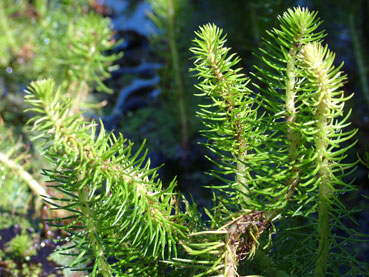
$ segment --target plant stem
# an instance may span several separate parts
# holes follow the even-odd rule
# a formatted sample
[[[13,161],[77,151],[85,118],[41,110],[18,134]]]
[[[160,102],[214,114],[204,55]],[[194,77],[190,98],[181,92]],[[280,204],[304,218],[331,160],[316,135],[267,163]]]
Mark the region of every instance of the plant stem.
[[[293,128],[293,124],[295,123],[296,111],[295,101],[296,93],[296,74],[295,72],[297,55],[299,48],[298,44],[294,43],[290,49],[288,55],[289,59],[286,66],[286,95],[285,104],[286,114],[285,118],[286,122],[288,149],[289,161],[291,166],[290,175],[287,181],[287,185],[289,188],[286,194],[282,196],[287,202],[292,197],[295,189],[300,179],[300,173],[297,165],[299,144],[300,142],[299,135]],[[267,222],[271,222],[281,211],[281,208],[279,208],[274,210],[265,212]],[[301,38],[300,36],[295,40],[299,42]]]
[[[78,191],[79,199],[80,203],[81,211],[86,222],[86,231],[88,235],[89,240],[95,254],[94,254],[100,265],[102,275],[105,277],[112,276],[111,272],[110,267],[105,258],[104,251],[102,246],[99,242],[97,238],[96,228],[94,223],[93,216],[93,211],[90,209],[89,204],[86,188],[82,188],[82,189]]]
[[[34,5],[36,9],[39,13],[41,18],[44,19],[48,6],[47,8],[48,1],[46,0],[36,0],[34,4]]]
[[[350,32],[352,37],[352,42],[354,47],[354,51],[360,77],[360,81],[362,92],[363,95],[365,100],[368,107],[369,109],[369,87],[368,82],[367,71],[365,65],[365,60],[357,30],[355,26],[355,17],[354,12],[351,12],[349,16],[348,16]]]
[[[237,272],[236,251],[236,245],[234,244],[233,237],[233,233],[237,228],[237,227],[236,223],[232,224],[229,228],[230,231],[226,234],[225,241],[225,251],[224,272],[223,276],[226,277],[233,277],[238,276]]]
[[[247,7],[249,9],[249,13],[251,20],[252,33],[255,44],[258,46],[260,45],[260,33],[258,21],[257,13],[254,2],[249,1]],[[241,3],[245,3],[247,2],[243,2]]]
[[[246,202],[249,198],[246,196],[248,192],[247,188],[248,184],[248,179],[244,176],[249,173],[245,164],[247,157],[247,142],[243,136],[244,134],[244,128],[240,122],[239,118],[241,117],[240,114],[235,114],[236,119],[234,123],[231,123],[232,122],[230,115],[228,115],[228,119],[232,126],[234,133],[235,139],[238,145],[238,148],[236,153],[237,165],[237,172],[236,181],[239,185],[239,190],[244,193],[243,196]],[[209,54],[210,53],[209,61],[210,65],[216,78],[218,83],[224,83],[221,93],[221,96],[226,104],[226,112],[231,115],[236,106],[228,99],[232,97],[230,96],[231,85],[227,83],[227,81],[224,76],[218,63],[215,58],[215,53],[216,49],[212,45],[208,43],[207,45]]]
[[[89,80],[89,75],[88,71],[91,66],[92,60],[90,55],[88,58],[87,56],[87,61],[81,70],[82,74],[82,78],[75,80],[70,79],[68,84],[67,87],[67,91],[71,91],[73,95],[71,95],[71,107],[70,109],[72,113],[77,113],[81,111],[81,103],[85,103],[85,100],[88,95],[90,88],[87,80]],[[92,53],[89,54],[92,55]]]
[[[246,165],[245,165],[247,153],[247,146],[243,139],[242,141],[238,141],[238,143],[240,143],[238,151],[237,171],[238,175],[237,174],[236,180],[239,185],[239,190],[244,193],[243,198],[246,202],[250,198],[246,196],[248,192],[247,187],[249,182],[245,176],[245,174],[248,174],[248,171]]]
[[[286,184],[289,186],[289,191],[293,191],[299,180],[299,173],[296,164],[298,156],[298,134],[293,130],[293,126],[295,122],[296,112],[295,102],[296,90],[295,88],[296,78],[295,70],[296,56],[298,49],[298,47],[295,43],[289,51],[289,60],[287,64],[286,73],[286,97],[285,104],[286,112],[287,134],[289,157],[292,168],[291,169],[291,174]]]
[[[46,191],[43,186],[42,186],[33,178],[31,174],[26,171],[23,167],[13,160],[11,159],[6,155],[0,152],[0,163],[2,163],[11,170],[15,171],[15,175],[22,179],[29,187],[33,192],[35,195],[40,196],[47,198],[49,203],[44,203],[50,207],[50,203],[54,203],[53,202],[49,197]]]
[[[72,91],[73,95],[71,95],[71,105],[70,112],[71,114],[75,114],[79,112],[84,108],[83,105],[87,96],[89,91],[89,87],[86,81],[85,77],[83,79],[76,81],[72,81],[69,85],[69,87],[68,91]],[[87,74],[83,75],[87,77]],[[77,84],[78,81],[78,86]]]
[[[293,44],[288,54],[289,59],[287,63],[286,70],[286,95],[285,104],[286,114],[285,118],[286,122],[288,149],[289,157],[289,161],[291,165],[290,175],[287,181],[287,185],[289,188],[287,193],[283,196],[287,202],[291,198],[298,183],[300,179],[300,174],[297,166],[298,152],[299,140],[299,136],[297,132],[292,128],[295,121],[296,113],[295,101],[296,93],[295,84],[296,86],[296,80],[295,65],[299,48],[297,44]],[[266,213],[267,221],[271,221],[281,212],[280,208],[271,211]],[[300,40],[299,36],[296,41]]]
[[[316,140],[316,149],[318,154],[317,165],[319,168],[318,174],[321,179],[319,186],[319,210],[318,227],[319,237],[318,258],[315,270],[315,276],[325,276],[325,269],[329,253],[329,239],[330,235],[329,224],[329,207],[328,199],[332,189],[329,186],[330,180],[329,173],[330,175],[327,153],[328,142],[327,135],[328,128],[327,115],[327,111],[329,103],[328,95],[329,91],[326,84],[325,75],[326,74],[320,73],[321,78],[319,81],[320,85],[317,97],[321,99],[317,108],[317,118],[318,136]]]
[[[177,91],[178,101],[178,105],[180,117],[181,146],[182,150],[186,148],[188,144],[188,123],[186,109],[184,93],[184,88],[182,79],[181,75],[179,58],[177,46],[176,41],[175,18],[175,10],[173,0],[168,0],[168,33],[169,45],[173,70],[174,77],[176,86],[175,89]]]
[[[317,136],[315,142],[315,146],[317,154],[316,163],[316,167],[319,168],[318,173],[319,182],[318,193],[318,202],[319,206],[318,211],[318,236],[319,240],[318,251],[318,255],[314,274],[316,277],[321,276],[325,276],[325,272],[328,259],[329,251],[330,230],[329,229],[329,212],[330,208],[329,199],[332,193],[331,184],[332,184],[330,166],[330,161],[328,153],[329,139],[328,135],[330,131],[329,124],[331,113],[330,105],[332,96],[331,95],[331,89],[329,81],[329,70],[325,67],[324,52],[320,49],[318,44],[309,44],[304,47],[305,58],[311,71],[312,71],[316,79],[317,87],[316,98],[317,106],[315,116],[317,124]]]

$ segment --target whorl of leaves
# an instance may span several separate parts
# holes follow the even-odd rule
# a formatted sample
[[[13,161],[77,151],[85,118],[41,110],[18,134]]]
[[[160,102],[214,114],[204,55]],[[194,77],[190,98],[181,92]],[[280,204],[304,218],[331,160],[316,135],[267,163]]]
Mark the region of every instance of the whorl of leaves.
[[[56,88],[53,80],[42,80],[31,84],[27,93],[26,100],[31,106],[29,112],[36,113],[29,123],[33,123],[33,129],[39,132],[38,138],[43,138],[45,157],[54,164],[54,169],[43,171],[48,176],[52,186],[63,194],[64,198],[50,198],[54,203],[55,209],[61,209],[68,212],[67,217],[49,220],[70,234],[73,245],[78,251],[76,258],[70,266],[77,270],[80,263],[91,264],[93,274],[101,273],[106,276],[113,273],[140,274],[147,274],[154,271],[159,258],[163,259],[177,255],[177,246],[179,238],[184,237],[187,230],[183,215],[178,209],[174,192],[175,180],[166,188],[162,187],[161,181],[157,179],[156,169],[150,169],[150,163],[142,152],[143,144],[135,154],[132,149],[133,144],[125,139],[121,134],[107,133],[102,124],[89,123],[79,114],[70,114],[69,101],[63,98],[62,90]],[[61,250],[68,255],[70,248]]]

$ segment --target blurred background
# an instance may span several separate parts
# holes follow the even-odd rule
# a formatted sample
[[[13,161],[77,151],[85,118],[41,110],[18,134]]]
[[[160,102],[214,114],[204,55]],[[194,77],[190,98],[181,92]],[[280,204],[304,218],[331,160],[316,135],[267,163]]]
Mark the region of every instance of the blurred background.
[[[25,90],[31,81],[43,78],[53,78],[72,95],[74,111],[82,112],[87,118],[97,120],[101,119],[108,130],[121,133],[138,145],[145,140],[152,166],[166,165],[158,171],[165,184],[177,175],[179,191],[187,195],[191,194],[200,208],[211,206],[212,191],[202,187],[219,181],[203,173],[211,170],[211,163],[203,156],[210,155],[201,144],[204,140],[200,133],[203,124],[196,117],[197,104],[202,100],[194,96],[196,79],[191,77],[191,56],[189,50],[195,32],[199,26],[210,22],[220,26],[228,36],[228,46],[242,58],[241,64],[247,76],[260,62],[256,56],[265,36],[265,31],[277,26],[279,17],[287,8],[302,6],[318,12],[318,16],[325,22],[321,26],[328,34],[326,41],[332,51],[336,53],[336,64],[344,62],[343,70],[348,76],[348,81],[344,89],[347,96],[354,92],[354,97],[346,103],[346,112],[353,110],[350,116],[351,128],[358,128],[357,143],[350,151],[348,161],[363,159],[348,181],[353,179],[358,189],[356,193],[342,196],[347,208],[360,210],[354,216],[361,232],[369,234],[369,203],[362,195],[369,195],[368,174],[366,155],[369,150],[369,26],[368,22],[369,0],[292,1],[288,0],[175,0],[172,13],[163,10],[163,0],[0,0],[0,276],[78,276],[78,274],[56,269],[57,265],[68,264],[67,260],[51,252],[59,245],[53,239],[64,236],[41,220],[53,216],[37,195],[43,189],[51,195],[55,192],[47,190],[45,178],[39,173],[49,165],[38,155],[40,146],[31,142],[30,133],[25,124],[31,115],[25,112],[27,106],[23,100]],[[369,245],[363,244],[357,246],[362,259],[369,259]],[[37,183],[36,187],[30,186],[30,179]]]

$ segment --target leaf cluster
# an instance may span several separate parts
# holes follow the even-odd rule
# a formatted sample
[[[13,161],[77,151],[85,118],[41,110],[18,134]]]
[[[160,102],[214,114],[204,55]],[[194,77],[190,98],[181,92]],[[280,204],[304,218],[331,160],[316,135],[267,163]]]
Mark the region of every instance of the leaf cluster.
[[[44,141],[45,155],[54,165],[55,170],[44,170],[53,187],[64,194],[65,198],[49,198],[59,204],[54,204],[55,208],[70,211],[70,216],[57,219],[56,226],[66,230],[71,234],[70,238],[79,252],[75,260],[71,266],[75,267],[80,263],[91,262],[93,274],[100,273],[105,275],[122,272],[133,275],[146,274],[155,269],[158,259],[177,255],[178,240],[185,236],[187,229],[183,214],[178,207],[177,199],[173,191],[175,179],[167,188],[163,188],[161,181],[157,179],[156,169],[149,169],[150,161],[145,159],[146,153],[140,154],[143,149],[143,144],[136,153],[132,153],[132,143],[121,136],[106,132],[102,124],[89,123],[79,114],[70,114],[70,102],[64,99],[60,88],[56,89],[54,81],[44,80],[32,84],[26,97],[28,103],[32,105],[31,111],[39,114],[31,119]],[[107,261],[114,256],[114,262]]]
[[[24,85],[25,81],[46,78],[53,78],[59,84],[63,83],[70,93],[79,94],[87,94],[92,88],[106,92],[111,92],[102,81],[110,76],[111,64],[120,57],[120,54],[106,54],[117,45],[114,40],[110,20],[95,13],[89,12],[86,8],[86,3],[79,4],[75,3],[71,4],[61,3],[57,0],[49,1],[37,1],[33,5],[24,0],[18,1],[13,5],[13,1],[6,0],[0,7],[2,15],[2,30],[5,38],[0,47],[2,72],[10,72],[2,75],[10,84],[9,79]]]
[[[249,81],[237,66],[241,60],[234,54],[229,54],[230,49],[224,46],[226,40],[219,28],[210,24],[201,27],[191,49],[195,55],[194,70],[200,82],[196,86],[201,92],[200,96],[209,98],[209,105],[202,105],[198,113],[205,125],[206,146],[219,156],[211,160],[219,168],[211,173],[223,181],[223,186],[214,187],[225,193],[226,215],[221,216],[215,231],[204,231],[202,235],[208,235],[209,244],[191,249],[191,254],[201,256],[206,260],[213,259],[213,266],[208,272],[223,270],[225,275],[235,273],[243,254],[239,248],[246,250],[250,259],[255,250],[246,240],[250,235],[254,240],[254,244],[268,245],[268,237],[257,238],[275,221],[277,230],[276,237],[273,241],[274,248],[268,248],[267,255],[278,262],[277,269],[288,270],[292,274],[307,274],[314,269],[316,258],[323,259],[326,275],[344,271],[352,273],[364,267],[341,245],[360,239],[354,230],[350,230],[342,223],[342,219],[350,216],[353,211],[348,211],[339,199],[339,195],[355,190],[351,182],[347,184],[342,180],[350,174],[356,163],[345,163],[346,153],[354,143],[341,147],[341,143],[348,141],[355,135],[356,130],[347,130],[349,113],[345,115],[343,111],[344,102],[348,99],[341,89],[346,79],[338,67],[333,66],[334,56],[322,42],[325,35],[324,31],[316,31],[321,23],[315,13],[303,8],[288,9],[279,19],[280,26],[269,31],[258,56],[263,66],[256,66],[252,90],[246,87]],[[329,251],[345,253],[332,261],[322,251],[322,234],[326,234]],[[253,221],[255,225],[247,222],[244,228],[238,218],[255,217],[255,211],[264,212],[265,218]],[[247,236],[232,247],[233,227]],[[291,247],[285,247],[292,238]],[[323,223],[321,217],[330,219]],[[320,238],[317,254],[318,234]],[[219,240],[223,234],[223,243]],[[305,234],[301,238],[298,233]],[[346,235],[336,235],[342,232]]]
[[[87,270],[93,275],[156,276],[160,274],[202,276],[214,275],[233,276],[244,274],[295,275],[329,275],[365,273],[365,265],[358,261],[347,245],[363,239],[359,233],[346,227],[346,221],[354,211],[346,209],[339,195],[356,190],[352,183],[344,180],[355,168],[356,163],[346,162],[347,152],[355,142],[350,141],[357,131],[348,129],[350,113],[344,113],[344,104],[347,99],[342,88],[347,78],[334,64],[334,54],[323,45],[324,31],[317,31],[321,22],[315,13],[299,7],[288,10],[278,18],[279,26],[269,31],[257,56],[261,64],[249,78],[242,71],[239,58],[226,47],[226,38],[221,29],[211,24],[204,25],[196,34],[191,50],[194,55],[194,72],[199,81],[196,87],[207,103],[199,106],[198,115],[204,123],[205,146],[215,155],[208,158],[216,168],[209,174],[221,181],[222,185],[208,185],[214,192],[213,209],[205,209],[206,217],[202,218],[197,208],[175,192],[176,180],[165,186],[158,177],[157,169],[152,169],[143,144],[134,152],[132,142],[124,138],[122,134],[106,131],[102,122],[87,121],[75,108],[74,81],[83,79],[82,85],[91,86],[98,79],[105,75],[105,63],[113,60],[93,53],[92,45],[86,46],[93,36],[85,28],[91,21],[79,21],[86,35],[78,34],[66,63],[67,72],[71,72],[71,82],[56,82],[50,79],[33,82],[29,87],[25,98],[30,107],[28,111],[34,115],[29,122],[36,133],[35,138],[42,142],[43,156],[49,160],[52,168],[43,170],[51,186],[61,193],[63,197],[46,197],[45,201],[58,210],[67,211],[67,215],[57,219],[49,219],[50,223],[68,232],[70,243],[61,250],[63,254],[76,257],[70,266],[74,270]],[[157,19],[163,23],[168,11],[166,4],[175,2],[154,1]],[[80,67],[69,66],[74,59],[88,61]]]

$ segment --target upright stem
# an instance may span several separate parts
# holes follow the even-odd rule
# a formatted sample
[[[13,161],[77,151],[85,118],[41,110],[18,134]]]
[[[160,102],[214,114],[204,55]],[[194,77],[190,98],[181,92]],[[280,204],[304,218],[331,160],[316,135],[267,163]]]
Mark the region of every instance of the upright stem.
[[[329,124],[332,113],[330,105],[332,96],[331,95],[332,85],[331,87],[329,76],[330,73],[326,66],[324,58],[326,54],[324,49],[318,44],[307,44],[304,49],[304,57],[307,63],[307,66],[314,76],[316,84],[316,98],[317,106],[315,116],[317,124],[317,133],[315,141],[315,148],[317,153],[316,166],[318,169],[318,178],[319,182],[318,191],[318,237],[319,241],[316,265],[314,275],[317,277],[325,275],[329,252],[330,231],[329,226],[329,214],[330,208],[329,199],[332,193],[331,187],[332,183],[330,164],[330,159],[328,151],[329,143],[329,139],[328,135],[330,131]],[[327,54],[328,58],[329,60],[329,54]]]
[[[287,77],[286,84],[286,98],[285,102],[286,114],[287,132],[287,136],[289,156],[290,161],[292,164],[291,174],[286,184],[290,187],[289,191],[293,191],[298,182],[299,178],[299,174],[296,165],[297,160],[298,156],[298,134],[293,130],[293,126],[295,121],[296,113],[295,103],[296,91],[295,86],[296,80],[295,66],[296,60],[296,56],[298,49],[298,45],[293,45],[289,52],[289,60],[287,64],[286,73]]]
[[[352,42],[354,47],[354,51],[360,77],[360,81],[361,85],[362,93],[369,109],[369,86],[368,82],[367,71],[365,65],[365,58],[362,49],[360,41],[357,30],[356,31],[354,14],[352,11],[348,17],[349,22],[349,26],[352,38]]]
[[[72,92],[71,99],[71,105],[70,109],[72,113],[77,113],[81,111],[81,108],[84,108],[81,104],[85,103],[85,100],[88,95],[90,88],[88,82],[89,78],[89,74],[88,71],[91,65],[91,55],[94,53],[90,53],[90,55],[87,59],[86,63],[81,70],[83,73],[82,75],[83,77],[79,79],[75,80],[70,80],[69,82],[67,91],[71,91]]]
[[[330,235],[329,226],[329,212],[328,195],[330,194],[330,190],[326,183],[322,182],[319,187],[319,223],[318,227],[319,233],[318,259],[316,263],[316,266],[314,274],[317,277],[321,276],[325,276],[325,270],[328,258],[329,252],[329,239]]]
[[[247,152],[247,147],[246,142],[242,139],[241,138],[238,142],[240,143],[238,150],[237,172],[237,174],[238,174],[236,178],[239,188],[240,191],[244,193],[243,198],[246,202],[249,198],[246,196],[248,193],[247,187],[249,182],[245,176],[245,174],[248,174],[248,170],[245,164],[246,160]]]
[[[315,270],[315,275],[316,277],[325,275],[325,270],[329,252],[329,239],[330,235],[329,224],[329,209],[330,209],[328,200],[331,193],[331,189],[329,186],[330,181],[329,160],[327,156],[328,140],[327,136],[328,128],[327,109],[329,109],[329,89],[326,80],[326,76],[323,72],[319,72],[320,79],[319,80],[320,85],[317,96],[320,101],[317,108],[317,119],[318,135],[315,143],[318,155],[317,162],[317,166],[319,169],[318,174],[321,180],[319,186],[318,198],[319,203],[318,228],[319,236],[318,257]]]
[[[296,42],[289,51],[288,55],[289,59],[286,66],[286,93],[285,104],[286,114],[285,118],[286,122],[288,149],[289,161],[291,166],[290,175],[288,179],[286,184],[289,188],[286,194],[282,196],[287,201],[292,197],[295,189],[300,179],[300,174],[297,163],[299,155],[298,153],[300,141],[299,134],[292,128],[295,122],[296,114],[295,97],[296,99],[296,61],[299,48],[298,44]],[[281,211],[281,209],[274,209],[276,210],[269,211],[265,213],[267,221],[271,222]],[[300,40],[299,36],[296,41]]]
[[[295,122],[296,112],[295,102],[296,92],[296,71],[295,73],[297,55],[299,48],[298,44],[294,44],[289,51],[288,56],[289,59],[286,66],[286,93],[285,104],[286,114],[285,118],[286,122],[288,150],[289,160],[291,166],[290,175],[288,179],[286,184],[289,188],[286,194],[282,196],[287,201],[291,198],[298,183],[300,179],[300,175],[299,170],[297,164],[298,157],[299,139],[299,134],[292,128]],[[265,212],[267,221],[271,222],[281,211],[281,208]],[[297,41],[299,41],[301,37],[297,37]]]
[[[225,240],[225,250],[224,273],[223,277],[234,277],[238,276],[237,272],[236,251],[236,247],[235,245],[232,237],[237,228],[236,223],[234,223],[234,224],[230,226],[229,231],[226,235]]]
[[[237,144],[238,144],[237,159],[237,172],[236,181],[238,184],[240,191],[244,193],[244,200],[247,201],[248,197],[246,196],[248,192],[247,188],[248,184],[248,179],[244,176],[249,173],[245,164],[247,157],[247,142],[243,136],[244,131],[241,123],[239,119],[241,114],[235,114],[236,119],[232,126]],[[223,83],[223,89],[221,95],[225,102],[227,106],[226,110],[228,114],[232,114],[232,112],[235,107],[234,103],[228,99],[231,98],[230,92],[229,94],[231,85],[227,83],[225,78],[218,63],[215,59],[215,54],[212,52],[216,50],[208,43],[208,52],[211,53],[209,59],[210,65],[218,82]],[[228,116],[230,123],[233,120]]]
[[[255,7],[253,2],[252,4],[251,0],[248,4],[249,14],[251,18],[251,24],[253,37],[255,42],[257,46],[260,45],[260,31],[258,21],[256,8]],[[244,1],[243,3],[245,3]]]
[[[100,265],[101,271],[102,276],[107,277],[112,275],[109,264],[106,262],[104,251],[102,246],[97,238],[97,234],[96,229],[93,218],[93,211],[90,209],[89,204],[87,193],[85,188],[82,188],[78,193],[81,205],[81,211],[86,221],[86,231],[88,235],[89,240],[94,252],[95,252],[95,256],[97,260]]]
[[[178,105],[180,117],[181,146],[183,150],[187,147],[188,143],[188,124],[184,94],[184,90],[183,83],[181,76],[180,65],[177,46],[176,42],[175,23],[175,11],[173,3],[173,0],[168,0],[168,33],[169,45],[173,70],[173,71],[178,99]]]
[[[77,81],[72,81],[69,85],[69,90],[74,94],[72,95],[71,96],[71,105],[70,109],[71,113],[75,114],[81,111],[82,108],[84,108],[83,105],[88,94],[89,88],[88,84],[85,80],[86,77],[82,79]],[[83,75],[87,77],[87,74]]]

